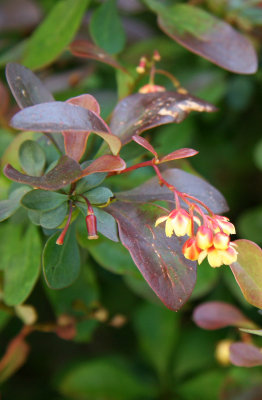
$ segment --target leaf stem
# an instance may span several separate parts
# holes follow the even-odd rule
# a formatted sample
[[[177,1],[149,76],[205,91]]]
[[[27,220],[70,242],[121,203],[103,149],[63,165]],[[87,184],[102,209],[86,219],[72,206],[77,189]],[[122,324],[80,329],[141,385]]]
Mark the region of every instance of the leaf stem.
[[[63,245],[65,236],[67,232],[70,225],[71,220],[72,216],[73,207],[72,205],[72,201],[70,201],[69,204],[69,213],[67,221],[65,226],[63,230],[58,238],[56,242],[57,245]]]

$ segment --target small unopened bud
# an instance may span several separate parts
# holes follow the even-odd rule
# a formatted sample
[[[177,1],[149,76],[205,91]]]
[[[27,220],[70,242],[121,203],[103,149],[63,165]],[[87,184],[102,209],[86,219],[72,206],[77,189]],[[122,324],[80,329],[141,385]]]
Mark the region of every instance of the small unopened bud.
[[[161,57],[159,52],[157,51],[159,50],[155,50],[153,54],[153,60],[158,62],[159,61],[161,60]]]
[[[137,73],[141,74],[145,73],[145,71],[147,60],[145,57],[141,57],[139,64],[136,68]]]
[[[231,341],[233,340],[226,339],[221,341],[217,344],[215,355],[217,360],[221,365],[226,366],[230,364],[230,347],[233,342]]]
[[[106,322],[109,316],[109,315],[108,311],[104,308],[100,307],[102,308],[100,308],[93,312],[93,318],[100,322]]]
[[[88,235],[88,239],[98,239],[97,230],[97,222],[96,217],[94,214],[90,214],[86,216],[86,223]]]

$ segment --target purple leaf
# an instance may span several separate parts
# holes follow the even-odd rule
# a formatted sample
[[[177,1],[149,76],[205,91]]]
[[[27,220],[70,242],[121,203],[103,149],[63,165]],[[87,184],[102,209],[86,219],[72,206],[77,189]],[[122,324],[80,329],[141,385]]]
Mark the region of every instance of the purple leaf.
[[[183,148],[175,151],[159,159],[159,163],[161,163],[178,159],[181,159],[191,157],[199,153],[198,152],[198,151],[188,148]]]
[[[86,168],[82,171],[82,177],[85,176],[95,173],[100,172],[109,172],[120,171],[126,168],[126,165],[123,159],[118,156],[109,155],[105,155],[100,157],[95,160]]]
[[[70,44],[70,52],[71,50],[72,54],[78,57],[92,59],[99,61],[112,66],[113,67],[117,69],[119,69],[126,73],[128,73],[126,69],[121,66],[116,60],[102,49],[87,40],[76,40]]]
[[[45,132],[54,132],[69,131],[86,133],[88,131],[93,132],[102,137],[108,144],[113,154],[117,154],[120,151],[121,145],[119,138],[112,134],[104,121],[94,112],[77,105],[70,104],[65,102],[49,102],[35,105],[31,107],[28,107],[16,114],[11,121],[11,126],[17,129]]]
[[[262,272],[261,268],[262,264],[262,249],[257,245],[253,242],[248,240],[241,239],[233,242],[237,245],[238,257],[237,262],[233,263],[230,267],[239,286],[244,296],[249,303],[259,308],[262,308]]]
[[[200,305],[196,308],[193,314],[193,319],[196,324],[203,329],[214,330],[229,326],[244,327],[254,327],[254,324],[245,317],[243,313],[234,306],[230,304],[224,302],[216,301],[210,301],[212,302],[207,302]]]
[[[20,108],[26,108],[38,104],[42,103],[53,102],[54,100],[53,96],[33,72],[27,68],[19,64],[13,63],[8,63],[6,69],[6,76],[8,83],[13,95],[17,102]]]
[[[230,71],[243,74],[252,74],[256,72],[257,68],[257,57],[253,45],[246,37],[235,30],[227,23],[215,17],[202,9],[186,4],[177,4],[172,7],[168,7],[159,13],[158,19],[158,23],[161,29],[170,37],[189,50]]]
[[[251,344],[239,342],[237,342],[230,345],[230,360],[233,364],[237,366],[248,367],[261,366],[262,364],[262,354],[261,349]]]
[[[79,164],[74,160],[64,155],[59,161],[59,163],[49,172],[45,175],[40,177],[36,177],[23,174],[15,169],[9,164],[4,168],[4,174],[10,179],[17,182],[31,185],[32,186],[46,190],[57,190],[81,178],[83,172],[81,169]]]
[[[175,186],[180,191],[196,197],[203,202],[215,213],[221,213],[227,211],[228,207],[226,201],[219,191],[204,180],[179,169],[168,169],[161,174],[167,182]],[[160,200],[164,200],[170,202],[174,202],[174,195],[167,187],[159,185],[158,177],[154,177],[144,183],[136,188],[124,192],[114,193],[119,200],[139,203],[150,202]]]
[[[120,239],[123,244],[129,251],[135,263],[147,282],[165,305],[169,308],[176,311],[182,307],[192,292],[196,281],[196,263],[185,259],[181,252],[184,240],[177,237],[167,238],[164,232],[164,228],[159,225],[156,229],[154,226],[155,221],[159,215],[159,211],[156,207],[148,205],[134,205],[121,202],[119,201],[107,207],[107,211],[118,221]]]
[[[120,101],[114,111],[110,126],[112,132],[120,138],[123,145],[131,141],[133,135],[138,135],[147,130],[160,125],[171,123],[179,123],[183,121],[191,111],[206,112],[211,112],[216,111],[216,108],[212,105],[188,94],[183,94],[176,92],[161,92],[157,93],[152,93],[144,94],[138,93],[127,97]]]

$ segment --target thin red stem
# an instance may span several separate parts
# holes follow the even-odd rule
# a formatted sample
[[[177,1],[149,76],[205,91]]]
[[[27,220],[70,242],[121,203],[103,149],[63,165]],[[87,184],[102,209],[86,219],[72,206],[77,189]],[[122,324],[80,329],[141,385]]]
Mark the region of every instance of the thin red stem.
[[[89,214],[93,215],[94,213],[92,206],[90,202],[87,197],[83,196],[85,195],[80,195],[85,201],[87,205],[88,211],[88,215],[91,215]]]
[[[63,230],[58,238],[56,242],[56,244],[61,245],[63,245],[65,236],[67,232],[70,225],[71,220],[72,216],[73,206],[72,207],[72,203],[70,200],[69,207],[69,213],[67,221],[65,226]]]

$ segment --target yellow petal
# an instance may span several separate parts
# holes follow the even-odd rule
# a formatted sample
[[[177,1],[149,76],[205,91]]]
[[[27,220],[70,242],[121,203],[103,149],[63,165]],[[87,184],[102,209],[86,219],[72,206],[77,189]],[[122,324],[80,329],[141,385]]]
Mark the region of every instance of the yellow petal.
[[[167,220],[168,218],[168,216],[162,216],[164,217],[160,217],[156,220],[155,225],[155,227],[159,225],[161,223]]]
[[[165,233],[167,237],[171,237],[173,233],[173,227],[172,220],[169,218],[167,218],[165,228]]]
[[[205,250],[201,252],[198,258],[198,264],[200,265],[206,257],[207,255],[207,250]]]

